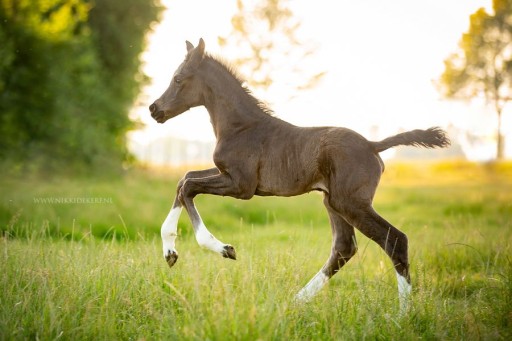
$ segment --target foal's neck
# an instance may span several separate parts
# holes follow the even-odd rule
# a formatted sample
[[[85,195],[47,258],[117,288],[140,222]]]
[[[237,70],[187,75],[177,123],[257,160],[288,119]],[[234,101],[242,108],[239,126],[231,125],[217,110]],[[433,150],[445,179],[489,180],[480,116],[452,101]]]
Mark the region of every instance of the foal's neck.
[[[256,100],[242,86],[237,78],[227,70],[225,66],[214,60],[208,60],[208,69],[204,70],[206,89],[204,104],[210,115],[211,122],[217,139],[221,137],[236,133],[242,130],[246,130],[268,121],[272,117],[261,109]]]

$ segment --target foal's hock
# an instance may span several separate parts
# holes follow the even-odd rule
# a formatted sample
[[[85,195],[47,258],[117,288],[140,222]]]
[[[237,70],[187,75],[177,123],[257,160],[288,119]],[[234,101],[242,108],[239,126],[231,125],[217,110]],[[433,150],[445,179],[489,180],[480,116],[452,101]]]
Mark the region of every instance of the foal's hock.
[[[296,296],[298,301],[307,301],[317,293],[331,277],[342,268],[356,252],[354,227],[381,246],[390,258],[396,270],[401,308],[405,309],[411,288],[409,270],[407,236],[373,211],[372,202],[384,165],[378,153],[398,145],[417,146],[431,148],[448,146],[450,142],[444,131],[438,128],[405,132],[377,142],[371,142],[352,130],[339,127],[298,127],[270,115],[271,110],[254,97],[248,89],[243,86],[240,77],[230,68],[205,52],[205,43],[201,38],[197,47],[186,41],[188,54],[175,72],[168,89],[149,107],[152,117],[161,124],[195,106],[205,106],[209,114],[217,142],[213,157],[216,168],[188,172],[178,183],[176,199],[161,229],[164,256],[169,266],[173,266],[179,257],[175,247],[178,220],[183,206],[190,217],[198,244],[227,258],[236,259],[235,249],[214,237],[204,224],[193,202],[194,197],[199,194],[208,194],[229,196],[240,199],[249,199],[255,195],[264,196],[293,196],[315,190],[323,192],[325,205],[331,222],[333,237],[331,255],[322,268]]]

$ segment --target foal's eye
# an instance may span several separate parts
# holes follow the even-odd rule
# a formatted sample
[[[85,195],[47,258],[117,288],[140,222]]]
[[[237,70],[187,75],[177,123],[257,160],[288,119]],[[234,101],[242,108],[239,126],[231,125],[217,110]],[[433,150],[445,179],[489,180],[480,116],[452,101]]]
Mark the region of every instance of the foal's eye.
[[[176,77],[175,76],[174,81],[176,84],[180,84],[182,82],[181,78]]]

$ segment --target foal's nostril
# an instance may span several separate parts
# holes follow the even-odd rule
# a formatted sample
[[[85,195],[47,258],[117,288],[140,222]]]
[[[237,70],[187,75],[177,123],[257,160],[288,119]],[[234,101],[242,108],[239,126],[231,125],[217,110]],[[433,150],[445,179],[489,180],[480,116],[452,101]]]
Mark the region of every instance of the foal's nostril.
[[[152,113],[156,111],[156,106],[154,103],[150,105],[149,108],[150,112]]]

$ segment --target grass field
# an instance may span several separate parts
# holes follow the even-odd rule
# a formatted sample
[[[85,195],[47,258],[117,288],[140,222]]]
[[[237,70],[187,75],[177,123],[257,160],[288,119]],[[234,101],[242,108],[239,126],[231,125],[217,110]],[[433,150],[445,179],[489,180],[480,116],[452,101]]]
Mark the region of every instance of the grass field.
[[[386,255],[372,242],[358,233],[358,253],[310,304],[300,305],[293,304],[293,296],[320,268],[329,255],[331,239],[327,216],[318,192],[294,198],[255,198],[249,202],[201,195],[196,202],[207,226],[219,239],[236,247],[238,261],[228,260],[197,247],[186,213],[180,218],[177,246],[181,258],[171,270],[162,258],[159,229],[171,205],[178,176],[175,172],[134,170],[116,179],[0,179],[0,220],[2,232],[0,251],[0,340],[34,339],[237,340],[512,340],[512,163],[482,165],[460,162],[429,164],[389,164],[375,200],[376,210],[408,235],[413,286],[412,305],[406,316],[399,315],[395,273]]]

